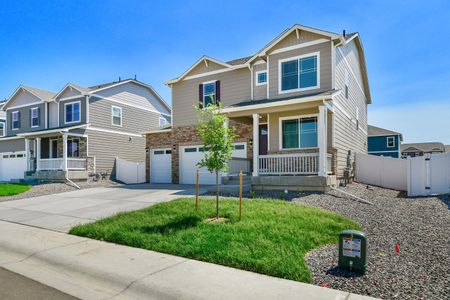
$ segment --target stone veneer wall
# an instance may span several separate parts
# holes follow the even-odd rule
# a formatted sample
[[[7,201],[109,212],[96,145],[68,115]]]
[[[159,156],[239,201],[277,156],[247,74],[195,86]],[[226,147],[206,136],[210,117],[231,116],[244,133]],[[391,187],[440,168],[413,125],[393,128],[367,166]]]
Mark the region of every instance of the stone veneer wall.
[[[146,148],[150,150],[153,149],[170,148],[172,152],[172,183],[179,183],[179,146],[198,145],[203,143],[199,138],[196,132],[195,126],[184,126],[182,127],[175,127],[169,132],[165,132],[149,134],[146,135]],[[253,155],[252,138],[252,125],[241,122],[231,119],[228,126],[236,128],[237,137],[234,142],[247,142],[247,158],[252,159]],[[146,178],[148,182],[150,179],[150,165],[149,154],[146,157]]]

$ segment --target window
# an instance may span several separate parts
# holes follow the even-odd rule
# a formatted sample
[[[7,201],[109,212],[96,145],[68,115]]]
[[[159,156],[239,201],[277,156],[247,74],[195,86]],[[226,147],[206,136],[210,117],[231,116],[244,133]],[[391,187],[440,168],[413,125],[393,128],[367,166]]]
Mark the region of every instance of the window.
[[[345,69],[344,80],[344,86],[345,84],[344,90],[345,96],[348,100],[349,94],[349,76],[348,71],[349,70]]]
[[[162,155],[166,152],[163,150],[155,150],[154,153],[154,155]]]
[[[80,156],[79,145],[79,139],[70,139],[67,141],[67,145],[68,157],[75,158]]]
[[[267,82],[267,72],[265,71],[261,71],[256,73],[256,77],[257,81],[256,82],[256,86],[263,85],[265,85]]]
[[[184,151],[186,153],[193,152],[197,152],[197,148],[185,148]]]
[[[161,127],[167,124],[167,120],[164,118],[160,117],[159,120],[159,127]]]
[[[112,106],[112,125],[117,126],[122,126],[122,107]]]
[[[315,148],[318,146],[317,123],[317,116],[308,117],[295,118],[285,119],[286,120],[281,119],[281,135],[280,133],[282,149],[294,149],[311,148]]]
[[[37,127],[41,126],[40,125],[39,111],[40,111],[38,107],[33,107],[35,108],[31,108],[31,126],[32,128]]]
[[[4,123],[2,122],[0,122],[0,136],[5,136],[5,132]]]
[[[389,136],[391,137],[387,137],[387,147],[390,148],[395,147],[395,137],[393,136]]]
[[[309,89],[319,87],[319,73],[318,69],[319,53],[313,55],[309,54],[308,55],[293,59],[283,60],[280,61],[280,86],[279,93],[288,92]]]
[[[65,104],[65,123],[73,123],[80,122],[80,102],[72,102],[74,103],[69,103]]]
[[[236,150],[245,150],[245,145],[243,144],[238,144],[240,145],[235,145],[234,148]]]
[[[216,86],[215,82],[211,82],[207,83],[204,83],[203,86],[203,107],[205,107],[211,104],[215,104],[216,96]]]
[[[20,115],[19,111],[13,111],[11,115],[12,121],[12,125],[11,125],[12,130],[18,130],[20,127]]]

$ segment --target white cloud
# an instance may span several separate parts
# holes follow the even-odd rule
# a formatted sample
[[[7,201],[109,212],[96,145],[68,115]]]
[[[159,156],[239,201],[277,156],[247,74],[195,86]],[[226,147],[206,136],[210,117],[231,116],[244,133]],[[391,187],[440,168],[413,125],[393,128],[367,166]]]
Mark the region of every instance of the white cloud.
[[[382,106],[369,106],[369,124],[380,127],[399,132],[403,134],[404,142],[441,142],[445,144],[450,144],[450,100],[448,101],[437,101],[422,103],[415,102],[410,104],[403,103],[398,105]]]

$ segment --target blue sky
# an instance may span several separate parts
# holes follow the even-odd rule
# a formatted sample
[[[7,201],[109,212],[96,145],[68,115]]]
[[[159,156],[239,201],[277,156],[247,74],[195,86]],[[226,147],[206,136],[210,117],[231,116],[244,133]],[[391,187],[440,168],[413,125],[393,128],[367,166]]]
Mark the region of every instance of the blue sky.
[[[8,98],[20,83],[58,92],[68,81],[86,86],[135,76],[154,87],[170,103],[170,89],[163,85],[164,81],[179,75],[203,54],[226,60],[253,54],[284,29],[298,23],[340,33],[344,28],[348,32],[359,31],[364,44],[373,103],[369,108],[369,123],[402,132],[406,142],[440,141],[450,144],[450,73],[450,1],[281,1],[113,1],[2,1],[0,13],[0,99]]]

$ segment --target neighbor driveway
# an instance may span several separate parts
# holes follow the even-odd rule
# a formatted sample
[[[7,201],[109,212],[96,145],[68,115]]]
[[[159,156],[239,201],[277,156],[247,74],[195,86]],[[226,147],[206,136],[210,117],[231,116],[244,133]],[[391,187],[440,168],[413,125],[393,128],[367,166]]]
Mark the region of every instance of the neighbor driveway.
[[[101,187],[30,198],[4,202],[0,202],[0,220],[38,227],[63,232],[67,232],[73,227],[77,225],[92,222],[122,212],[136,210],[144,208],[160,202],[169,201],[179,197],[190,196],[195,195],[195,187],[190,185],[152,184],[142,184],[138,185],[132,185]],[[206,192],[206,190],[200,189],[200,193]]]

